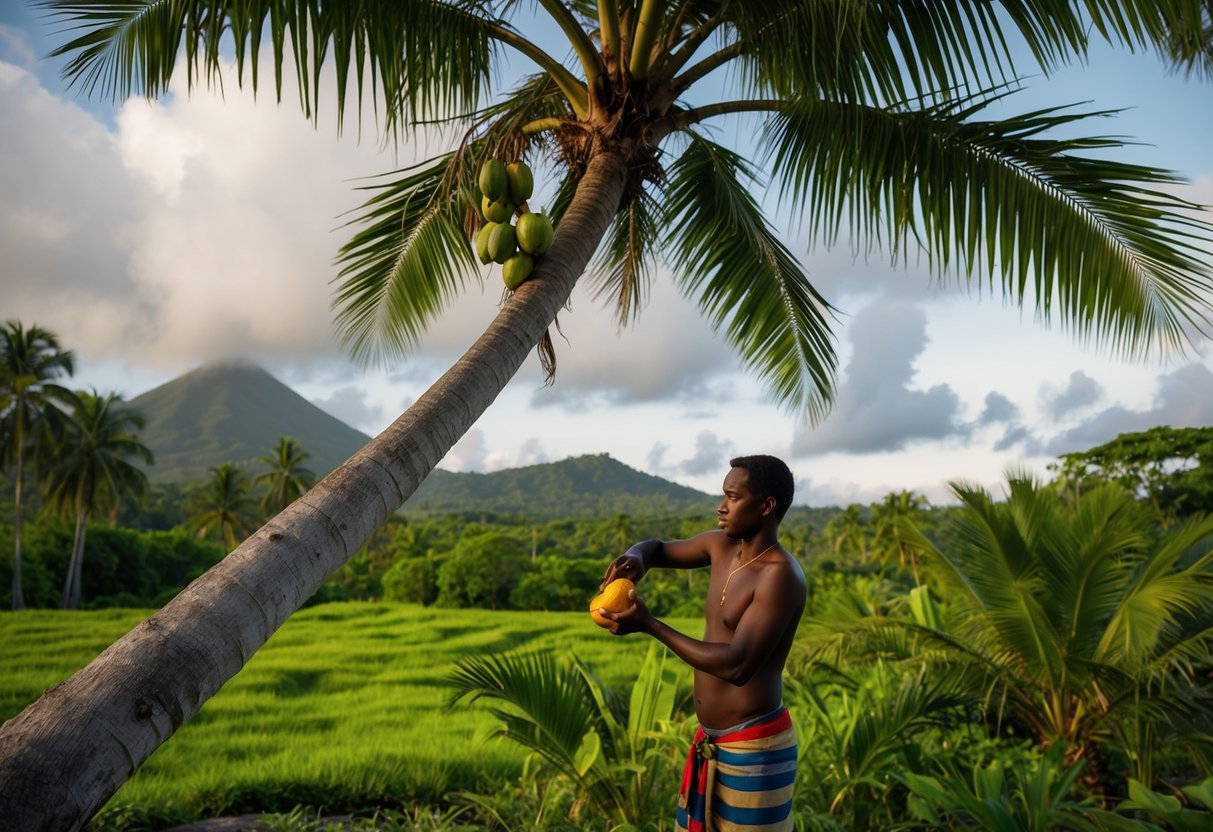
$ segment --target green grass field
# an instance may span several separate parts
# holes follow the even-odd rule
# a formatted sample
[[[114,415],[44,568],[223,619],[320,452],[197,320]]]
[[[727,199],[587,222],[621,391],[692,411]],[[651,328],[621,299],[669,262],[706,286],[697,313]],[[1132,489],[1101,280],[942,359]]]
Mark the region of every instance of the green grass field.
[[[143,816],[187,819],[240,812],[283,811],[300,804],[347,812],[378,804],[399,806],[436,801],[459,789],[495,792],[518,775],[522,757],[516,747],[485,738],[494,719],[479,707],[450,706],[442,681],[460,656],[518,650],[548,650],[582,657],[608,685],[628,688],[650,642],[638,637],[617,640],[594,625],[586,614],[438,609],[407,605],[351,603],[314,606],[295,614],[230,682],[146,762],[109,803],[108,813],[122,806],[138,807]],[[0,719],[9,719],[52,685],[66,679],[149,613],[145,610],[107,610],[94,612],[25,611],[0,613]],[[695,621],[673,621],[674,625],[694,633]]]

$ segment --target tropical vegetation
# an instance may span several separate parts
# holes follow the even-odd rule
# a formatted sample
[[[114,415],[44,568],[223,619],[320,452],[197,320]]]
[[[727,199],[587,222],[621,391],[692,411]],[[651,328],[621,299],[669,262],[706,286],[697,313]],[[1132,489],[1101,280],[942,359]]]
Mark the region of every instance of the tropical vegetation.
[[[66,391],[55,380],[73,372],[74,355],[61,349],[55,335],[37,326],[26,327],[18,321],[7,321],[0,333],[0,416],[3,420],[3,446],[0,450],[0,461],[6,468],[12,463],[14,488],[13,507],[13,546],[11,596],[13,609],[18,610],[25,607],[22,579],[22,537],[25,464],[31,444],[36,446],[44,437],[44,414],[49,406]]]
[[[151,452],[138,441],[137,433],[145,421],[138,411],[122,408],[120,399],[114,393],[102,396],[94,392],[64,393],[66,410],[49,410],[53,440],[45,451],[48,459],[44,466],[46,500],[51,506],[75,519],[74,541],[62,598],[62,608],[75,610],[80,604],[86,534],[89,521],[95,512],[107,510],[112,523],[123,498],[140,499],[147,491],[147,476],[137,463],[153,464]]]
[[[233,549],[259,526],[260,517],[257,513],[257,502],[251,492],[251,481],[242,469],[231,463],[223,463],[211,469],[211,477],[194,488],[186,504],[186,511],[189,517],[186,525],[195,532],[199,541],[213,535],[229,551]]]
[[[537,45],[515,2],[193,2],[45,0],[71,38],[60,48],[69,78],[87,89],[119,97],[162,94],[181,65],[190,84],[215,80],[232,54],[239,84],[259,85],[263,46],[273,64],[276,92],[293,67],[303,112],[315,118],[323,101],[335,100],[339,127],[346,107],[372,107],[389,135],[408,136],[440,121],[462,138],[446,152],[377,182],[340,257],[336,321],[354,355],[365,357],[403,352],[478,270],[468,243],[476,227],[474,177],[484,157],[543,159],[552,171],[558,233],[550,251],[461,361],[365,449],[277,517],[274,530],[250,539],[158,614],[154,660],[90,665],[57,691],[90,716],[56,726],[50,706],[36,703],[0,730],[0,765],[23,783],[55,784],[42,806],[0,805],[30,825],[69,825],[88,817],[169,732],[148,732],[128,715],[131,697],[154,687],[188,718],[370,538],[489,405],[536,345],[550,375],[556,368],[549,328],[597,251],[596,287],[622,323],[638,314],[659,261],[672,266],[680,286],[781,403],[818,416],[830,403],[835,362],[828,300],[816,289],[754,194],[769,169],[778,201],[805,222],[814,241],[832,243],[847,233],[898,258],[920,250],[939,274],[993,283],[1009,298],[1105,344],[1131,351],[1183,343],[1189,324],[1206,321],[1208,227],[1173,190],[1177,179],[1166,171],[1109,160],[1118,140],[1064,135],[1090,115],[1064,106],[1001,118],[992,113],[1016,85],[1015,62],[1043,72],[1083,55],[1093,39],[1157,51],[1180,67],[1208,69],[1207,8],[1204,2],[959,2],[922,6],[743,2],[539,2],[564,39],[555,51]],[[715,141],[709,130],[726,118],[763,117],[764,156]],[[490,85],[507,52],[540,68],[501,96]],[[8,736],[35,729],[45,738],[37,766]],[[139,631],[114,646],[109,656],[148,655]],[[336,95],[320,88],[326,66],[332,66]]]
[[[265,488],[260,503],[261,513],[267,517],[275,515],[314,485],[315,475],[302,464],[310,456],[302,447],[299,441],[290,437],[281,437],[275,447],[268,453],[258,458],[267,470],[253,478],[252,486]]]

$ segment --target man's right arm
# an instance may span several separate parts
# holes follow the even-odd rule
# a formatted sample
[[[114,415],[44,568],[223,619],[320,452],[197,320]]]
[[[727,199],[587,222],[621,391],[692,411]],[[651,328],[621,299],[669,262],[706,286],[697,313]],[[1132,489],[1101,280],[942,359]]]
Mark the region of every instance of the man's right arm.
[[[661,541],[656,539],[643,541],[632,546],[610,564],[602,582],[602,587],[618,578],[627,578],[637,583],[650,568],[697,568],[711,564],[711,544],[722,533],[716,532],[707,532],[685,540]]]

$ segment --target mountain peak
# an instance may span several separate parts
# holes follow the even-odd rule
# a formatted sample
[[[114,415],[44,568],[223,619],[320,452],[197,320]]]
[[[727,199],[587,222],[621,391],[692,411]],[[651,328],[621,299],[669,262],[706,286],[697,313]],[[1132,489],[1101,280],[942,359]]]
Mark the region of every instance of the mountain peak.
[[[330,472],[370,440],[368,436],[352,428],[313,405],[260,366],[246,361],[234,360],[205,364],[131,400],[130,405],[143,413],[148,420],[141,439],[155,454],[156,464],[148,472],[154,482],[188,483],[206,478],[209,469],[224,462],[233,462],[251,473],[263,467],[255,459],[269,452],[283,435],[295,438],[310,456],[304,463],[318,478]]]

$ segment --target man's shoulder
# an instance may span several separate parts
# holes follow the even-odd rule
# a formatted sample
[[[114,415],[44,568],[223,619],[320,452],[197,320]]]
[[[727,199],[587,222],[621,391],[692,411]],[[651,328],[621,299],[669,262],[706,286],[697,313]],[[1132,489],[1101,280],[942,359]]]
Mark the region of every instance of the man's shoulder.
[[[770,563],[773,568],[767,572],[771,580],[794,585],[805,588],[806,580],[803,570],[796,558],[789,551],[781,550],[783,557]]]

